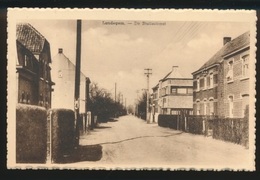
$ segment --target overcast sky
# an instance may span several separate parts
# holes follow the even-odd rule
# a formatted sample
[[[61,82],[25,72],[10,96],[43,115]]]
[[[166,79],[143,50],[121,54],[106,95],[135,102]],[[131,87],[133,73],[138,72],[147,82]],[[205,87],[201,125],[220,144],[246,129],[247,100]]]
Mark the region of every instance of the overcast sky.
[[[102,87],[111,92],[114,98],[115,84],[117,82],[117,92],[122,92],[124,96],[127,100],[127,104],[133,104],[137,96],[136,90],[139,90],[139,96],[142,94],[142,89],[146,88],[146,78],[144,74],[144,68],[152,68],[152,74],[150,80],[150,88],[156,85],[160,79],[170,72],[173,66],[179,66],[180,73],[187,77],[191,77],[191,73],[199,68],[223,46],[223,37],[227,36],[234,38],[245,32],[250,28],[248,23],[230,22],[187,22],[182,21],[168,22],[164,25],[128,25],[126,21],[122,21],[127,25],[105,25],[100,21],[82,21],[82,42],[81,69],[84,74],[91,79],[92,82],[96,82]],[[31,20],[27,22],[39,31],[50,43],[52,58],[58,53],[58,48],[62,48],[65,55],[75,64],[76,32],[76,20]]]

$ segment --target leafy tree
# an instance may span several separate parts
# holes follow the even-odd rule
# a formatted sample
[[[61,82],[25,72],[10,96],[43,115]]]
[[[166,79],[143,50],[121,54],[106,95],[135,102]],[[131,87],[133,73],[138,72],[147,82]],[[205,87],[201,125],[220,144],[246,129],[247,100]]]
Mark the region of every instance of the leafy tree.
[[[119,103],[114,101],[111,95],[106,89],[102,88],[99,87],[97,83],[93,82],[90,88],[90,109],[92,113],[93,116],[97,116],[98,118],[98,122],[106,122],[110,119],[109,118],[121,116],[126,114],[126,111],[124,107]]]

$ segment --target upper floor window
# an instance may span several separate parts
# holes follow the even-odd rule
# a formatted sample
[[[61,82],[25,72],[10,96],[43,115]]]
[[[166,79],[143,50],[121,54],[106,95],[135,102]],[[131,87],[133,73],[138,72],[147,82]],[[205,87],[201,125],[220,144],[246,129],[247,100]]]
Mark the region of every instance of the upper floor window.
[[[232,60],[228,62],[228,71],[226,76],[227,80],[228,81],[232,81],[233,79],[233,60]]]
[[[204,89],[207,89],[207,77],[205,75],[204,80]]]
[[[211,73],[209,77],[209,87],[212,88],[213,88],[213,73]]]
[[[201,79],[200,80],[200,89],[204,88],[204,78],[203,78]]]
[[[249,73],[249,55],[246,55],[242,57],[242,73],[243,77],[248,77]]]
[[[200,89],[200,80],[201,79],[197,78],[197,91],[201,90]]]
[[[171,94],[177,94],[177,88],[175,87],[171,87]]]

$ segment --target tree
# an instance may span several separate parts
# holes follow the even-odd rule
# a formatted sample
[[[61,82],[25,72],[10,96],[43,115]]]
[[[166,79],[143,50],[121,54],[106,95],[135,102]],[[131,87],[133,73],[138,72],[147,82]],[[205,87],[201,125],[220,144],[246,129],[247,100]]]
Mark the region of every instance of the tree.
[[[147,94],[146,92],[142,94],[142,95],[138,100],[138,105],[137,103],[138,109],[137,107],[138,111],[137,113],[138,115],[138,116],[145,120],[146,120],[146,108],[147,104],[146,106],[147,100]]]
[[[126,111],[124,107],[120,104],[114,101],[111,95],[106,89],[102,88],[99,87],[97,83],[93,82],[90,88],[90,109],[92,113],[93,116],[97,116],[98,118],[98,122],[106,122],[110,119],[109,118],[126,114]]]

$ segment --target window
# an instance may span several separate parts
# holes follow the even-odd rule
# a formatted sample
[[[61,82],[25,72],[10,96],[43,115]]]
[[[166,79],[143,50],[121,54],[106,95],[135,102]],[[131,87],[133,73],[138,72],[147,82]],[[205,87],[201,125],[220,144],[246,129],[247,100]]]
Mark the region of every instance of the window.
[[[178,88],[178,94],[186,94],[187,93],[187,89],[185,88]]]
[[[242,57],[242,76],[244,77],[248,77],[249,73],[249,55],[246,55]]]
[[[204,86],[204,78],[202,79],[200,79],[200,88],[202,89]]]
[[[207,115],[207,100],[204,100],[204,105],[203,103],[204,107],[204,115]]]
[[[213,76],[214,84],[217,84],[218,82],[218,74],[214,74]]]
[[[214,115],[214,101],[215,100],[211,99],[209,101],[209,107],[210,115]]]
[[[199,115],[200,115],[200,101],[197,101],[196,104],[197,110],[196,114]]]
[[[177,88],[175,87],[171,87],[171,94],[177,94]]]
[[[197,78],[197,91],[201,90],[200,89],[200,80],[201,79]]]
[[[171,115],[178,115],[178,111],[174,110],[171,110]]]
[[[229,117],[232,118],[233,118],[233,96],[229,96],[228,100],[229,98]]]
[[[211,73],[209,77],[209,87],[212,88],[213,88],[213,73]]]
[[[193,89],[191,88],[187,88],[187,92],[188,94],[192,94],[193,93]]]
[[[205,75],[204,80],[204,89],[207,89],[207,77]]]
[[[246,109],[246,108],[249,104],[249,94],[246,94],[242,95],[242,117],[244,117]]]
[[[228,81],[232,81],[233,79],[233,60],[232,60],[228,62],[228,72],[226,76],[227,80]]]
[[[25,55],[24,60],[24,66],[27,67],[28,65],[28,63],[29,59],[27,55]]]

